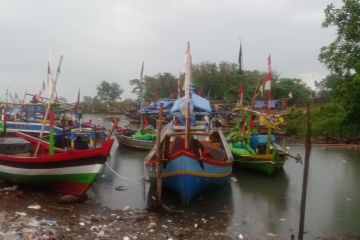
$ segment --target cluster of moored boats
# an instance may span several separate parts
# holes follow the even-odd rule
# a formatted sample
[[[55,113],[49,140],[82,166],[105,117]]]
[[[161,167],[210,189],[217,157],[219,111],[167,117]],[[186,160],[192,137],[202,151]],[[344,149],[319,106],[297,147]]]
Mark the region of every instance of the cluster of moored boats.
[[[259,170],[271,176],[277,169],[281,169],[288,157],[300,158],[291,155],[287,150],[276,143],[275,136],[271,134],[271,130],[279,119],[273,114],[264,114],[241,106],[241,111],[237,115],[239,123],[226,133],[216,123],[216,119],[208,101],[192,92],[191,87],[191,63],[190,44],[188,44],[186,53],[187,69],[185,77],[185,96],[176,100],[166,112],[166,119],[164,115],[163,104],[159,104],[158,110],[151,112],[156,114],[156,127],[143,126],[139,129],[133,129],[126,127],[118,127],[116,119],[113,125],[113,129],[109,130],[89,122],[80,122],[80,120],[67,120],[66,113],[57,108],[57,117],[45,110],[45,106],[39,110],[39,104],[33,104],[17,106],[26,118],[21,120],[4,117],[7,111],[4,111],[0,129],[7,133],[0,140],[0,179],[18,184],[38,185],[63,194],[69,194],[82,197],[102,170],[109,155],[115,136],[119,144],[141,150],[149,151],[144,161],[146,171],[151,180],[155,182],[158,187],[157,197],[160,198],[162,189],[177,192],[184,204],[188,205],[192,198],[202,192],[225,184],[230,178],[233,168],[241,167]],[[269,130],[262,134],[258,133],[254,125],[254,121],[259,125]],[[40,112],[44,115],[44,121],[36,122],[30,119],[35,117]],[[55,126],[56,121],[62,124]]]

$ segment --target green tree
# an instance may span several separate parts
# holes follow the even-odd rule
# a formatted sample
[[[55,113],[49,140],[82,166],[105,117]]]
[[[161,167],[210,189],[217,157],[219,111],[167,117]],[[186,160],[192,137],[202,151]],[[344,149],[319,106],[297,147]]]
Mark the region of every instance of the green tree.
[[[118,83],[114,82],[110,83],[106,81],[102,81],[97,87],[97,98],[101,101],[106,103],[108,108],[110,108],[111,104],[115,102],[117,101],[115,100],[121,99],[121,94],[122,94],[124,90],[122,89]]]
[[[328,5],[325,10],[325,18],[323,23],[323,27],[326,28],[333,26],[337,29],[337,38],[329,45],[322,48],[319,57],[320,61],[324,63],[336,78],[328,78],[323,81],[323,86],[327,86],[332,88],[332,94],[336,100],[340,102],[345,110],[346,114],[345,121],[349,124],[353,125],[353,132],[360,133],[360,101],[357,100],[360,99],[360,2],[357,0],[343,0],[344,5],[338,9],[332,4]]]
[[[272,90],[273,98],[275,99],[279,99],[286,98],[288,97],[290,92],[291,92],[293,97],[289,99],[289,100],[288,104],[293,105],[291,104],[303,105],[311,98],[313,97],[315,93],[311,89],[311,88],[306,85],[301,79],[283,78],[279,78],[281,79],[274,79],[272,82]]]
[[[134,87],[133,88],[131,92],[136,94],[137,96],[138,101],[141,101],[142,96],[143,98],[144,87],[145,89],[145,84],[143,80],[141,79],[133,79],[129,81],[130,85]]]

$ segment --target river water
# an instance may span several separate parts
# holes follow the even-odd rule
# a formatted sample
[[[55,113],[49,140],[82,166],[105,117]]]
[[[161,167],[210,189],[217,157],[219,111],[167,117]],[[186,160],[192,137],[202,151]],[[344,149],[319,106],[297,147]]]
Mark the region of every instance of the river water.
[[[278,172],[270,177],[254,172],[242,170],[238,170],[232,174],[232,181],[222,188],[204,194],[192,200],[190,207],[184,208],[176,196],[164,192],[163,199],[168,206],[188,214],[202,214],[202,216],[210,218],[212,213],[224,213],[222,220],[232,236],[237,238],[241,234],[253,236],[289,236],[298,232],[303,166],[292,159],[285,163],[283,171]],[[360,237],[360,150],[355,150],[330,148],[313,146],[310,158],[307,201],[305,224],[305,239],[313,239],[319,236],[348,236],[352,238]],[[148,152],[134,150],[120,146],[115,141],[108,164],[117,174],[106,167],[96,183],[89,192],[90,197],[96,199],[102,205],[114,209],[123,209],[130,208],[145,209],[149,199],[152,195],[150,184],[142,178],[144,171],[143,160]],[[291,146],[290,153],[304,155],[304,146]],[[85,117],[95,119],[89,115]],[[102,124],[109,125],[109,121]]]

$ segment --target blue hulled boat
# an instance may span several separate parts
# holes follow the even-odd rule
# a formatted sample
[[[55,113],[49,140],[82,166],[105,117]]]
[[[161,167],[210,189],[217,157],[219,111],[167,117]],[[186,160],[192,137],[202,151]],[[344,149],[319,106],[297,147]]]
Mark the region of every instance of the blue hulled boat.
[[[210,122],[208,116],[211,111],[209,102],[205,99],[190,92],[190,71],[191,65],[190,46],[188,43],[187,56],[188,69],[186,73],[185,86],[185,97],[179,99],[175,102],[171,112],[174,116],[174,120],[162,130],[159,141],[145,159],[145,164],[149,177],[153,180],[161,178],[163,188],[177,193],[180,197],[183,204],[188,205],[193,197],[206,190],[212,189],[225,184],[229,178],[231,173],[233,160],[232,155],[222,131],[218,129],[211,129]],[[195,121],[194,116],[194,112],[201,112],[204,121]]]

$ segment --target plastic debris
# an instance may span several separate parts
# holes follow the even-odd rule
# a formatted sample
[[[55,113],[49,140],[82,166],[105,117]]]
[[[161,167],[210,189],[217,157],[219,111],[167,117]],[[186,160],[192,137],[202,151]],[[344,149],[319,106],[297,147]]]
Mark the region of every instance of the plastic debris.
[[[34,205],[29,205],[28,208],[31,209],[35,209],[36,210],[41,209],[41,206],[36,204]]]
[[[19,186],[15,185],[11,187],[7,187],[0,189],[0,193],[2,191],[15,191],[19,188],[17,187]]]
[[[168,229],[168,226],[164,224],[160,226],[163,227],[161,228]]]
[[[238,181],[235,177],[231,177],[230,180],[233,182],[238,182]]]
[[[105,234],[103,230],[102,230],[96,234],[98,237],[103,237]]]
[[[129,240],[131,239],[127,236],[123,237],[123,240]]]
[[[282,222],[285,222],[287,220],[284,218],[280,218],[281,223]]]
[[[130,210],[130,205],[129,207],[128,205],[124,207],[123,210],[123,211],[127,211]]]
[[[27,216],[28,215],[24,212],[15,212],[15,215],[23,216]]]
[[[85,226],[85,223],[84,222],[80,222],[79,225],[84,226]]]
[[[194,227],[197,228],[198,226],[198,224],[194,224]]]
[[[240,233],[238,237],[239,239],[243,239],[244,238],[242,234]]]
[[[117,191],[126,191],[127,190],[126,186],[120,186],[122,185],[118,186],[114,189]]]
[[[267,233],[267,236],[271,237],[275,237],[276,235],[272,233]]]
[[[148,224],[148,228],[152,228],[157,226],[158,225],[154,222],[151,222]]]
[[[49,226],[53,226],[57,224],[57,221],[55,220],[45,220],[45,223]]]

